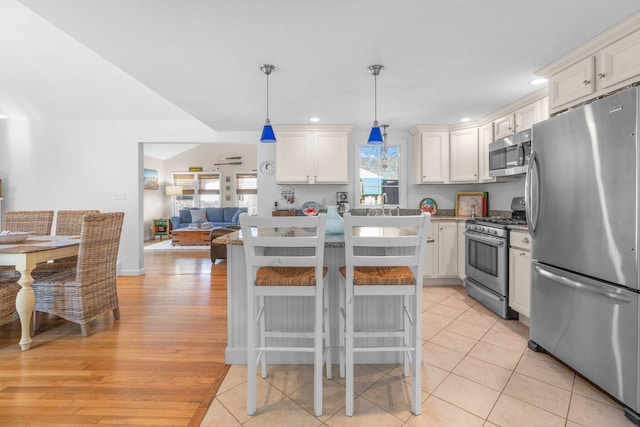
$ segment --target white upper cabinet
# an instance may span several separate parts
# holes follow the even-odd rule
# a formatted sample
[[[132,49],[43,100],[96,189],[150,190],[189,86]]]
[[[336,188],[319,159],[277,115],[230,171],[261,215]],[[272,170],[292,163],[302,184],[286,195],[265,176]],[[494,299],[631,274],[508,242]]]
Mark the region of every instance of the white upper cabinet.
[[[640,75],[640,31],[637,31],[601,50],[596,57],[597,69],[596,79],[598,90],[605,90],[625,81],[636,78]]]
[[[422,130],[418,127],[414,127],[410,131],[413,137],[412,140],[414,183],[418,184],[427,183],[436,183],[441,184],[449,182],[449,132],[436,130]]]
[[[513,113],[509,113],[493,121],[495,132],[495,139],[507,137],[513,135],[515,132],[515,119]]]
[[[538,71],[537,74],[549,78],[549,106],[552,114],[605,95],[609,93],[640,81],[640,14],[636,14],[608,30],[551,64]]]
[[[514,116],[514,129],[516,133],[519,132],[524,131],[531,128],[533,124],[537,123],[542,120],[543,120],[541,110],[541,101],[536,101],[521,108],[515,111]]]
[[[494,140],[514,135],[516,133],[531,129],[532,125],[548,118],[548,98],[545,97],[536,101],[523,106],[510,113],[500,117],[493,122],[495,131]]]
[[[478,128],[474,128],[462,129],[450,132],[450,182],[478,182]]]
[[[329,128],[309,127],[301,126],[285,126],[276,128],[277,139],[275,153],[276,183],[289,184],[347,184],[349,179],[349,134],[352,128],[351,126],[333,126]]]
[[[496,181],[495,177],[490,176],[489,171],[489,156],[488,154],[489,144],[494,141],[493,124],[490,122],[479,128],[478,152],[479,162],[479,182],[494,182]]]
[[[550,107],[553,109],[568,104],[572,101],[592,95],[595,91],[596,86],[594,77],[595,67],[595,57],[588,57],[555,75],[549,82],[549,89]]]

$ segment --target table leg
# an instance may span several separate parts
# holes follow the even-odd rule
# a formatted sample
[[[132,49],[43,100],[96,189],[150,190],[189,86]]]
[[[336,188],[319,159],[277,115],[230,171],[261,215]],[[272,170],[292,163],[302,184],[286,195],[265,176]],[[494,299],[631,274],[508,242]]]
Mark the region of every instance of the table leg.
[[[21,277],[18,283],[21,287],[16,298],[16,307],[21,323],[21,336],[20,345],[23,352],[29,349],[32,341],[30,334],[30,324],[32,315],[35,305],[35,295],[31,285],[33,283],[33,279],[31,275],[31,270],[20,270]]]

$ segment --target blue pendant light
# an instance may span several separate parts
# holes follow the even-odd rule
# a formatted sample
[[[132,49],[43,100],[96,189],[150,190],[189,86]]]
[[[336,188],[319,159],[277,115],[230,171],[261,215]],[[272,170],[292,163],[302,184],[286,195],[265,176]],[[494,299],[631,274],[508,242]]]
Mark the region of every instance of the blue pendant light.
[[[264,143],[276,143],[276,138],[273,129],[270,122],[269,115],[269,75],[276,69],[275,66],[268,64],[263,64],[260,68],[262,72],[266,75],[267,79],[267,94],[266,98],[267,104],[267,115],[263,129],[260,141]]]
[[[377,119],[377,77],[382,69],[385,68],[381,65],[372,65],[368,67],[369,73],[374,76],[374,120],[372,128],[367,142],[371,145],[378,145],[383,144],[383,139],[381,131]]]

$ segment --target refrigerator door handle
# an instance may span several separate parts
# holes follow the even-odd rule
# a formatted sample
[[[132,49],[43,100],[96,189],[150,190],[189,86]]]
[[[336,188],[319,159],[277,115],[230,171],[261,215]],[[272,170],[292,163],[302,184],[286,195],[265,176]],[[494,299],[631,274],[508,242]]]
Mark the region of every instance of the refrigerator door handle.
[[[622,295],[617,294],[613,292],[609,292],[593,285],[563,277],[547,270],[536,264],[534,268],[539,274],[562,285],[587,292],[589,292],[615,300],[617,304],[624,303],[631,303],[630,299]]]
[[[532,172],[535,164],[536,172],[539,172],[538,167],[538,160],[536,152],[532,150],[529,161],[525,178],[525,209],[527,220],[527,225],[530,233],[533,237],[537,228],[537,224],[538,218],[533,218],[532,180]],[[535,203],[539,203],[540,197],[539,193]],[[538,193],[540,187],[537,182]],[[536,210],[539,216],[539,209]]]

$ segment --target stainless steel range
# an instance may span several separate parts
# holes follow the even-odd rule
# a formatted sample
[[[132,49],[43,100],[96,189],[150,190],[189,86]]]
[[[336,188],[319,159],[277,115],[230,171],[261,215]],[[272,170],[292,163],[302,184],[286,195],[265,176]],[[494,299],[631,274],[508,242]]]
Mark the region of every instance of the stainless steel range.
[[[518,319],[518,313],[510,309],[508,304],[509,238],[509,225],[527,225],[524,216],[524,205],[523,198],[515,198],[512,202],[512,218],[498,217],[476,218],[467,221],[465,227],[465,250],[466,254],[465,283],[468,295],[477,300],[504,319]]]

